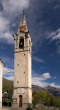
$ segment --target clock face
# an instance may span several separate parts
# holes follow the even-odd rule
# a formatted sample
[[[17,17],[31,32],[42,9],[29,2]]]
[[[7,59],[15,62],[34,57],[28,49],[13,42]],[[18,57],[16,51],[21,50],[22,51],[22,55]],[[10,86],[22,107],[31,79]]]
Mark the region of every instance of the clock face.
[[[21,38],[19,42],[19,48],[23,49],[24,47],[24,38]]]

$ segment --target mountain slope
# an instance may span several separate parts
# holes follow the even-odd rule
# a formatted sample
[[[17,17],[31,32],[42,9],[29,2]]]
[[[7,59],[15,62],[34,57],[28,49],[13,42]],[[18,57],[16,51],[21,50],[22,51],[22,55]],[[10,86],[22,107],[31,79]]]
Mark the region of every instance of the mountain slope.
[[[58,88],[53,87],[49,86],[46,88],[46,90],[49,94],[50,93],[55,96],[60,96],[60,89]]]

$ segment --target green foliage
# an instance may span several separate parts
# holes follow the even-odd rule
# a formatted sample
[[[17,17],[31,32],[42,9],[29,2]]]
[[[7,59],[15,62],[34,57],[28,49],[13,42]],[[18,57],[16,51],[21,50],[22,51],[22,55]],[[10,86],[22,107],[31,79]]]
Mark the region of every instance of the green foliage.
[[[44,90],[40,91],[42,92],[38,91],[35,91],[33,94],[33,105],[35,106],[37,104],[43,104],[47,106],[53,106],[60,107],[60,97],[53,96],[49,94]]]
[[[3,91],[7,91],[8,89],[8,96],[10,100],[12,98],[13,90],[13,81],[8,81],[10,80],[3,79]]]
[[[58,97],[54,97],[53,102],[54,102],[54,106],[59,107],[60,107],[60,98]]]

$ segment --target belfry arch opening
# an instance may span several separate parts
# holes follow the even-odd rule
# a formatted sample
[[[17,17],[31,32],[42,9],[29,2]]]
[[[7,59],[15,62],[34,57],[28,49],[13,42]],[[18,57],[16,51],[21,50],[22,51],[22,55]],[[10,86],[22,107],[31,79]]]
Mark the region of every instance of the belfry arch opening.
[[[19,47],[20,49],[24,49],[24,38],[20,38],[19,43]]]

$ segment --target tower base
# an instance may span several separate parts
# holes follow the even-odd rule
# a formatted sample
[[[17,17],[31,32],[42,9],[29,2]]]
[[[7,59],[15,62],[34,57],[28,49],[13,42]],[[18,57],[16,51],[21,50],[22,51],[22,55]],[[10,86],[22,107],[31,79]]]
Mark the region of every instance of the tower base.
[[[32,106],[32,89],[30,88],[16,88],[18,89],[14,89],[14,91],[12,99],[12,106],[13,110],[27,110],[27,109],[31,104]],[[17,91],[18,90],[20,91]]]
[[[27,109],[29,106],[29,104],[23,104],[22,107],[19,107],[18,104],[12,104],[12,109],[10,110],[27,110]]]

